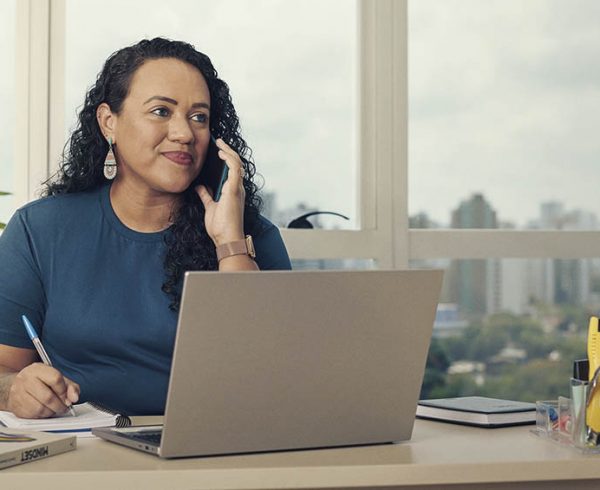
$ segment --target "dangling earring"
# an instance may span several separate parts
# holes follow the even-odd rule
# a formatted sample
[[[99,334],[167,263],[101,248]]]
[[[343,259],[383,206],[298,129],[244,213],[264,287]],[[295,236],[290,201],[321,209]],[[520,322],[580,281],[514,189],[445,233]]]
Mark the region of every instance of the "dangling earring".
[[[110,136],[108,139],[109,149],[105,159],[104,166],[104,175],[106,179],[110,180],[114,179],[117,173],[117,163],[114,155],[113,148],[112,138]]]

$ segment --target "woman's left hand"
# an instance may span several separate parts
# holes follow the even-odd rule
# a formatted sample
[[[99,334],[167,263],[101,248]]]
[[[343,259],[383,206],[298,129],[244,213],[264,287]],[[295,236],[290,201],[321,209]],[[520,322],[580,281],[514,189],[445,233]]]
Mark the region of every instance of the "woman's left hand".
[[[240,156],[220,138],[215,141],[219,150],[219,157],[225,161],[228,167],[228,176],[222,188],[221,196],[218,202],[214,201],[208,190],[204,185],[200,185],[195,188],[205,208],[205,225],[207,232],[216,246],[244,238],[243,222],[245,199],[245,190],[243,186],[243,175],[244,171]]]

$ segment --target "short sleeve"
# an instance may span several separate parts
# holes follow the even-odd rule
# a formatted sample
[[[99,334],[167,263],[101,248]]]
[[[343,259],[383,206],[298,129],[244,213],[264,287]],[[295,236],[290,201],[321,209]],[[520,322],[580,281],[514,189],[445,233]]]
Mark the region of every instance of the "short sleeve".
[[[20,317],[24,314],[37,326],[42,326],[44,314],[45,296],[39,266],[35,259],[34,245],[21,211],[17,211],[7,225],[0,237],[0,344],[16,347],[32,348],[32,344],[26,333]]]
[[[285,246],[278,228],[267,220],[261,217],[262,224],[260,231],[253,236],[256,253],[256,262],[261,270],[291,270],[291,265],[290,260]]]

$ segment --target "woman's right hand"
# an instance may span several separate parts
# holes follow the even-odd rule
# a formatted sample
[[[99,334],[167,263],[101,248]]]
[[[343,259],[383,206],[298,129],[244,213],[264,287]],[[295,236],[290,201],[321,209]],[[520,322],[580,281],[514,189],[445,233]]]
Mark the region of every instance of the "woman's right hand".
[[[226,243],[245,239],[243,222],[244,216],[245,194],[243,176],[244,172],[242,161],[238,153],[220,138],[216,142],[219,157],[228,165],[228,176],[223,186],[221,197],[218,202],[214,201],[212,195],[204,185],[198,185],[195,189],[205,208],[205,227],[208,234],[216,246]]]
[[[80,388],[78,384],[63,376],[58,369],[38,362],[30,364],[15,374],[8,393],[7,408],[18,417],[25,418],[45,418],[66,412],[71,405],[79,400]]]

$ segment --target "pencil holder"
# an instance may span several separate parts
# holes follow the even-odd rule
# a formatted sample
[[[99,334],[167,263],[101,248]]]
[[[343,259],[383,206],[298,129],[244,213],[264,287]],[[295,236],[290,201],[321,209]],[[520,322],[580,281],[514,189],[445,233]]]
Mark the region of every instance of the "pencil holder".
[[[536,402],[536,427],[533,433],[541,437],[577,448],[585,453],[600,453],[600,366],[596,370],[593,376],[589,379],[589,359],[582,359],[574,362],[573,376],[570,381],[571,398],[561,397],[557,400],[541,401]]]
[[[555,439],[561,439],[566,443],[570,444],[573,438],[573,432],[574,422],[572,405],[572,401],[568,398],[562,396],[555,400],[536,401],[536,431],[539,435]]]
[[[534,434],[560,444],[576,448],[581,451],[587,453],[600,453],[600,446],[596,445],[596,441],[590,441],[586,423],[586,405],[585,400],[582,402],[575,402],[568,398],[562,396],[555,400],[536,401],[536,428],[532,430]]]
[[[586,422],[586,416],[588,389],[589,382],[576,379],[571,379],[571,433],[573,444],[577,447],[582,448],[587,447],[587,436],[588,428]]]
[[[558,400],[547,400],[545,401],[536,401],[536,429],[540,435],[551,437],[553,433],[558,433],[558,428],[559,426],[558,421],[559,417],[558,404]]]
[[[585,445],[588,447],[598,447],[600,444],[600,389],[599,385],[600,379],[600,366],[594,373],[594,374],[586,388],[584,397],[585,401],[584,406],[579,409],[578,416],[581,418],[578,429],[584,430],[581,428],[585,426]]]

